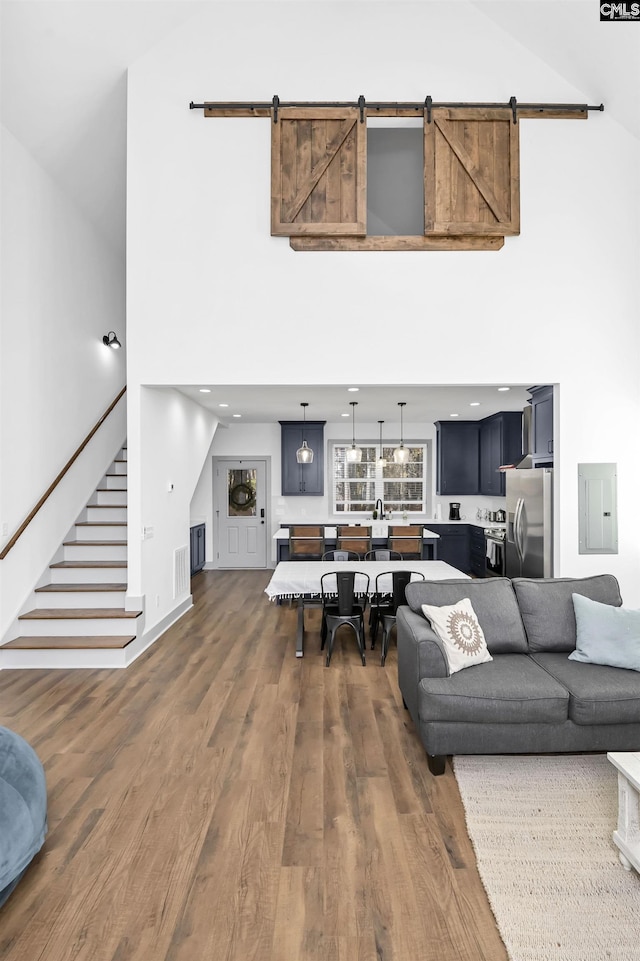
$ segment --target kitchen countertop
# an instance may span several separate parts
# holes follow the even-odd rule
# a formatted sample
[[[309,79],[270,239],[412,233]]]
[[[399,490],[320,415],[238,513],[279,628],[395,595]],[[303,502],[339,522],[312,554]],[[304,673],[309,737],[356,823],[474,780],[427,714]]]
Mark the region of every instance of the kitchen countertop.
[[[478,520],[474,517],[473,519],[463,519],[459,521],[451,521],[445,518],[435,519],[429,519],[423,523],[436,525],[445,524],[452,525],[468,525],[484,529],[495,528],[502,529],[506,529],[506,522],[499,523],[486,520]]]

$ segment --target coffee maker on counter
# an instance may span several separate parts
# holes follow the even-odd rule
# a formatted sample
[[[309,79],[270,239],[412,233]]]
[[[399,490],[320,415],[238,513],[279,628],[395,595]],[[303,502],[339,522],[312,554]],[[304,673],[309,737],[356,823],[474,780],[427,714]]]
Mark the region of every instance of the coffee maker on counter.
[[[461,502],[449,502],[449,521],[457,521],[461,520],[460,511]]]

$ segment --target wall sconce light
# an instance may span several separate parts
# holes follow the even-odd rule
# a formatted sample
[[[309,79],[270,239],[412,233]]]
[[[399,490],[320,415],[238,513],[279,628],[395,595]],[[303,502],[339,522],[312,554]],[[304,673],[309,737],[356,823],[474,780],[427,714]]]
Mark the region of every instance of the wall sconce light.
[[[115,349],[121,348],[121,344],[116,335],[114,331],[109,331],[108,334],[103,336],[103,344],[108,347]]]
[[[314,456],[314,452],[308,445],[305,437],[306,429],[306,408],[309,403],[303,402],[299,405],[303,407],[303,422],[305,426],[303,426],[303,438],[302,445],[296,452],[296,457],[297,463],[304,464],[309,464],[313,462]]]

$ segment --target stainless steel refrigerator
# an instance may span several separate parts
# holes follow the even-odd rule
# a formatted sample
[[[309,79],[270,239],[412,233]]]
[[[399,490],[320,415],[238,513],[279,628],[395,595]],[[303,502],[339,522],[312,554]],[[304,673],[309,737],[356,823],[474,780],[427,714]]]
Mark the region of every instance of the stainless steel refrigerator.
[[[506,552],[506,577],[553,577],[553,470],[549,468],[529,469],[513,469],[506,472],[506,494],[507,524],[505,548]]]

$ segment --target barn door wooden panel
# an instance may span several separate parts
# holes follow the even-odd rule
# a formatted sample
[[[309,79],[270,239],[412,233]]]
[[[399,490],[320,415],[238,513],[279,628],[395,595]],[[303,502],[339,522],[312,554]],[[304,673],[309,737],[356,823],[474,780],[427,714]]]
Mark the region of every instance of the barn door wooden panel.
[[[519,233],[519,125],[513,123],[512,111],[504,109],[433,108],[430,122],[424,122],[425,203],[425,234],[472,235],[513,235]]]
[[[366,123],[360,123],[359,112],[356,108],[292,108],[280,109],[277,122],[272,124],[272,164],[271,235],[366,235]]]

